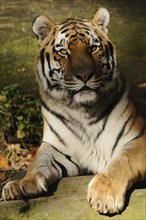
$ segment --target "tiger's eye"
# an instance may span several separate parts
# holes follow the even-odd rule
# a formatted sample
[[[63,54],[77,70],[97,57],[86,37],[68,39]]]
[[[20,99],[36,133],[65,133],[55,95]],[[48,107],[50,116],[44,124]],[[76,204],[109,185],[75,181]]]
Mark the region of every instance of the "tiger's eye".
[[[91,46],[90,47],[90,52],[95,52],[97,49],[98,48],[97,45],[93,45]]]
[[[68,53],[66,49],[62,49],[58,51],[60,52],[59,53],[62,55],[67,55]]]

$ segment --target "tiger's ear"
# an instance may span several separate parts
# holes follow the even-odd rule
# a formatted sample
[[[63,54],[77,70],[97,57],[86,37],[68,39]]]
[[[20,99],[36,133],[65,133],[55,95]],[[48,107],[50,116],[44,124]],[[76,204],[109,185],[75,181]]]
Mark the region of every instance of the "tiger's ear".
[[[32,27],[32,29],[35,35],[37,36],[39,44],[40,44],[41,46],[42,42],[51,30],[53,28],[54,24],[50,19],[46,16],[41,15],[41,16],[36,17],[33,22]]]
[[[92,20],[92,21],[98,25],[101,29],[102,30],[107,34],[108,32],[107,26],[110,20],[110,15],[107,9],[102,7],[101,8],[100,7],[94,16]]]

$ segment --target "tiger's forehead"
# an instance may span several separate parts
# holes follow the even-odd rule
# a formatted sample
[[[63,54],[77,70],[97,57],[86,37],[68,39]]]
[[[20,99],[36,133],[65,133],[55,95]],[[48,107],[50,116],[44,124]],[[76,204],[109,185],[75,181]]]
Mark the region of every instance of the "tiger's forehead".
[[[55,45],[58,46],[61,44],[63,45],[61,46],[66,46],[66,44],[79,40],[87,44],[93,44],[93,42],[98,44],[99,40],[97,32],[101,33],[100,32],[98,28],[91,22],[86,20],[82,20],[71,18],[69,19],[68,19],[56,26],[55,39]]]

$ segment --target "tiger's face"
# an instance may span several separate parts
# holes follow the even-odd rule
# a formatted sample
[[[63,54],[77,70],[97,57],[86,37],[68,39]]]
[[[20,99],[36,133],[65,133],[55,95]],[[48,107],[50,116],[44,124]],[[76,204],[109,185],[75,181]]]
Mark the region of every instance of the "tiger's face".
[[[79,104],[83,104],[90,103],[94,104],[102,93],[106,92],[106,89],[113,87],[116,69],[116,61],[114,49],[112,44],[107,37],[107,30],[106,28],[109,21],[109,14],[107,10],[103,8],[100,8],[91,21],[75,19],[74,18],[68,19],[61,23],[56,25],[48,18],[44,16],[40,16],[35,19],[33,25],[33,32],[37,35],[40,46],[39,55],[37,59],[37,66],[38,78],[41,89],[54,98],[60,100],[69,100]]]

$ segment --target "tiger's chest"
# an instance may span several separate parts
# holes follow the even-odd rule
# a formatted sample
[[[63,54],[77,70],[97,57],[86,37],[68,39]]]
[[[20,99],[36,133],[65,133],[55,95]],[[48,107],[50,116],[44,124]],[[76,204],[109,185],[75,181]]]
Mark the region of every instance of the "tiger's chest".
[[[95,173],[101,171],[111,159],[114,155],[119,154],[122,145],[119,144],[118,149],[114,149],[117,144],[117,139],[119,134],[122,129],[125,118],[120,118],[120,115],[126,103],[124,104],[121,110],[121,105],[114,109],[112,113],[107,117],[103,117],[101,120],[97,121],[95,117],[90,118],[82,112],[75,110],[56,108],[42,107],[42,111],[44,123],[44,128],[43,141],[47,142],[63,153],[68,155],[72,157],[72,159],[84,169],[86,169]]]

